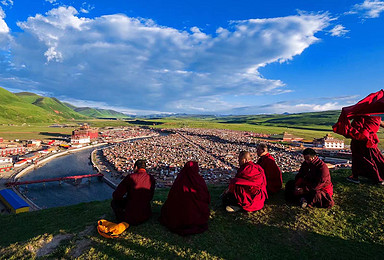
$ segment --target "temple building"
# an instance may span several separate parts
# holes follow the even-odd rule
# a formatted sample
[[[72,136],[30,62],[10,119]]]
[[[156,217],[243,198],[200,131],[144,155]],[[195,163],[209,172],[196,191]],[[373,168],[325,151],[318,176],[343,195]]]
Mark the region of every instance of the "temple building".
[[[337,149],[339,150],[344,149],[344,140],[337,139],[332,136],[331,134],[328,134],[322,138],[314,139],[313,141],[313,145],[316,147],[326,149]]]
[[[72,133],[71,140],[74,139],[79,139],[80,137],[82,138],[88,136],[90,139],[92,141],[98,138],[98,129],[96,128],[89,128],[91,127],[87,124],[85,124],[80,127],[80,128],[73,131]]]

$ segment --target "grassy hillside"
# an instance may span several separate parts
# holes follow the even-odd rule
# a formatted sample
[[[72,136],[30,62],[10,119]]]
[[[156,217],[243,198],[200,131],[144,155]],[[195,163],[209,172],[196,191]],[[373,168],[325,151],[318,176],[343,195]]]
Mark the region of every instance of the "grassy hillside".
[[[295,127],[297,126],[310,128],[312,127],[317,128],[329,128],[337,121],[341,111],[325,111],[323,112],[300,113],[296,114],[279,114],[265,115],[243,116],[233,116],[220,118],[220,121],[224,123],[245,123],[250,124],[271,126],[290,127]]]
[[[28,122],[32,123],[36,122],[60,122],[64,119],[48,112],[41,108],[24,101],[14,94],[0,87],[0,123],[5,124],[20,123],[24,123]]]
[[[55,98],[44,97],[37,95],[33,93],[25,92],[19,92],[21,93],[16,93],[17,96],[24,101],[34,105],[40,107],[49,112],[53,114],[55,114],[66,119],[72,119],[70,120],[79,119],[87,119],[88,117],[80,114],[75,111],[64,104],[57,99]]]
[[[119,118],[117,119],[126,118],[130,117],[124,114],[113,110],[101,109],[86,107],[77,107],[79,108],[75,108],[74,110],[79,113],[86,116],[96,118]]]
[[[0,238],[0,259],[30,259],[37,255],[53,259],[57,259],[78,257],[82,259],[256,259],[382,259],[384,254],[384,232],[383,228],[384,218],[384,188],[363,181],[360,185],[345,182],[345,178],[351,171],[340,170],[332,173],[335,193],[334,197],[336,205],[331,209],[302,209],[294,205],[285,204],[282,192],[269,198],[264,208],[258,212],[227,214],[221,206],[219,196],[225,187],[215,186],[209,187],[212,199],[209,230],[202,234],[184,237],[171,233],[157,221],[161,207],[167,196],[168,190],[164,189],[156,190],[153,205],[153,217],[142,225],[129,227],[119,239],[107,239],[100,236],[96,231],[97,220],[103,218],[114,221],[109,201],[86,203],[68,207],[56,208],[10,216],[0,216],[0,227],[3,234]],[[295,177],[290,174],[284,174],[284,182]]]

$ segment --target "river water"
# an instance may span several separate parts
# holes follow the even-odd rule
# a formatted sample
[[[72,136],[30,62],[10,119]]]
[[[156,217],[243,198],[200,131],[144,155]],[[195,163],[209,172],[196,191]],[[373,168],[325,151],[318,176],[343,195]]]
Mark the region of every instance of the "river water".
[[[27,186],[23,185],[18,189],[37,205],[42,208],[47,208],[71,205],[83,202],[98,201],[112,198],[113,189],[104,182],[95,177],[89,179],[85,178],[76,182],[76,183],[72,180],[65,181],[61,183],[58,182],[31,184]],[[28,173],[21,178],[21,181],[45,179],[50,178],[70,176],[92,174],[98,173],[93,168],[90,162],[90,155],[95,148],[91,148],[51,160],[39,168]]]

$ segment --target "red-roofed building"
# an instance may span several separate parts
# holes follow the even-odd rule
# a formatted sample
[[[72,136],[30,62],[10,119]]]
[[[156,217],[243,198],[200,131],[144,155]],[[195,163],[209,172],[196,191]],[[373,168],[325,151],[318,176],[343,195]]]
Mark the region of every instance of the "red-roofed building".
[[[89,137],[91,141],[97,139],[98,137],[98,129],[96,128],[90,128],[89,125],[85,124],[78,129],[77,129],[72,132],[72,136],[71,139],[77,139],[85,137],[83,136],[87,136]]]

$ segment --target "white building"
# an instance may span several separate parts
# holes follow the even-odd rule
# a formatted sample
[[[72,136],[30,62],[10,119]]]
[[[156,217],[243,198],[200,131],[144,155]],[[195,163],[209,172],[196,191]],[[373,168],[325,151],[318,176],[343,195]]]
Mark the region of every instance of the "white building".
[[[80,147],[86,145],[90,143],[90,136],[78,136],[71,138],[71,146],[74,147]]]
[[[344,149],[344,140],[340,140],[333,137],[332,136],[331,134],[327,134],[325,137],[317,139],[314,139],[313,143],[315,147],[317,147],[327,149],[335,149],[339,150]]]

